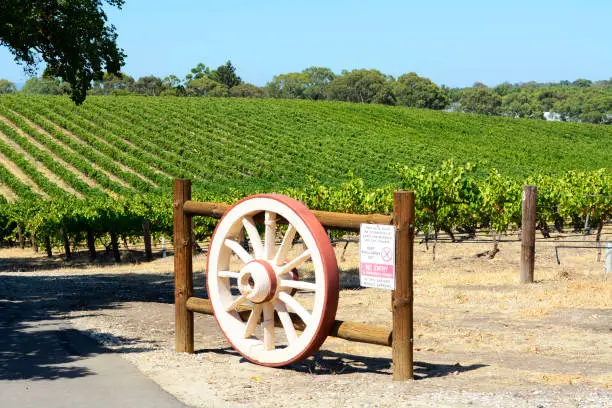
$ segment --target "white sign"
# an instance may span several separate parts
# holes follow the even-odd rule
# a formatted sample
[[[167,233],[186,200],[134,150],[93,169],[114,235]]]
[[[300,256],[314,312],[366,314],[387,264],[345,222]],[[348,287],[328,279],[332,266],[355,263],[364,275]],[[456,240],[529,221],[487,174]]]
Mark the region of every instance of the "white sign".
[[[360,229],[359,251],[360,253],[360,285],[364,287],[370,287],[393,290],[395,289],[395,227],[390,225],[366,224],[361,224]]]

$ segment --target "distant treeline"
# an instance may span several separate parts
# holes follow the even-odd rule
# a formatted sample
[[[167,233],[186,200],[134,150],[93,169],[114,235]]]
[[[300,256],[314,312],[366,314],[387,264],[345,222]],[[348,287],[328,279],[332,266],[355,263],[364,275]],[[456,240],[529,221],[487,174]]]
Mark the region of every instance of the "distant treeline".
[[[452,88],[437,85],[428,78],[422,77],[413,72],[404,74],[396,78],[374,69],[343,70],[339,75],[328,68],[320,67],[311,67],[302,71],[277,75],[263,87],[243,82],[230,60],[213,70],[201,62],[182,78],[172,74],[162,79],[151,75],[136,79],[126,74],[120,76],[105,74],[103,80],[94,82],[89,95],[132,95],[137,94],[149,96],[275,98],[343,101],[359,103],[369,103],[453,111],[523,118],[546,119],[603,124],[612,124],[612,78],[595,82],[584,79],[554,83],[503,83],[492,88],[478,82],[468,88]],[[20,92],[39,94],[70,94],[70,84],[44,74],[42,78],[30,78]],[[15,85],[9,81],[0,79],[0,93],[17,92]]]

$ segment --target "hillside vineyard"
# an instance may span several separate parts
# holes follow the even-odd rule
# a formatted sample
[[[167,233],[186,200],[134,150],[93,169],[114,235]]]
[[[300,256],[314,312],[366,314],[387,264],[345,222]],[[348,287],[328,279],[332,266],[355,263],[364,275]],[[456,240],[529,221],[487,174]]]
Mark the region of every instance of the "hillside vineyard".
[[[362,213],[389,213],[394,189],[403,188],[417,192],[417,227],[422,230],[471,229],[488,225],[499,232],[518,222],[521,185],[528,183],[538,185],[542,224],[583,224],[588,214],[592,223],[609,219],[612,190],[609,165],[612,128],[608,126],[526,120],[393,107],[335,102],[225,98],[121,97],[90,97],[77,108],[67,97],[15,95],[0,96],[0,202],[13,203],[0,205],[0,242],[19,230],[36,237],[50,237],[57,242],[60,229],[78,241],[86,232],[104,236],[112,229],[126,236],[142,234],[142,222],[150,222],[152,234],[172,235],[171,187],[173,178],[193,179],[193,190],[198,200],[230,202],[254,192],[282,192],[298,198],[314,209]],[[196,226],[196,233],[203,238],[215,223],[202,218]]]

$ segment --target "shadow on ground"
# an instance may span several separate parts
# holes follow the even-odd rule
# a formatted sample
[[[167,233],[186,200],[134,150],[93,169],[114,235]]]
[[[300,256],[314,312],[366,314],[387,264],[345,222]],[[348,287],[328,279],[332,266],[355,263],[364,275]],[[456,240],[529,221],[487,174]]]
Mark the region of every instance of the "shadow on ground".
[[[283,368],[283,369],[315,375],[337,375],[359,373],[372,373],[386,375],[392,375],[392,360],[388,358],[358,356],[344,353],[338,353],[326,350],[322,350],[307,359]],[[485,364],[459,365],[461,364],[433,364],[414,361],[414,379],[418,380],[459,374],[465,372],[487,367]],[[240,356],[232,347],[201,349],[196,351],[197,354],[206,353],[212,353],[224,355]],[[245,364],[253,364],[244,358],[239,361]]]
[[[80,269],[87,267],[117,267],[118,263],[116,263],[112,254],[103,251],[99,251],[95,260],[90,260],[88,251],[74,251],[70,260],[64,259],[64,254],[58,254],[48,257],[42,254],[36,257],[20,257],[0,258],[0,271],[7,272],[26,272],[52,270],[71,268]],[[121,252],[121,264],[139,264],[146,261],[146,257],[144,251],[138,250],[127,250],[123,249]],[[160,252],[153,252],[153,258],[157,259],[162,257]],[[172,256],[174,252],[168,251],[166,256]]]
[[[172,304],[174,300],[173,273],[159,274],[142,273],[73,275],[67,269],[66,274],[59,276],[36,276],[26,273],[1,277],[0,296],[0,380],[72,378],[91,375],[90,371],[75,364],[78,360],[109,351],[88,336],[70,327],[65,315],[74,310],[83,310],[98,313],[103,310],[119,308],[123,302],[151,302]],[[332,375],[358,373],[392,374],[391,359],[358,356],[323,350],[309,358],[284,369],[317,375]],[[422,379],[445,376],[486,367],[481,363],[468,366],[436,364],[415,361],[415,379]],[[22,271],[67,268],[64,262],[41,261],[37,258],[24,258],[10,261],[14,266],[23,260]],[[112,342],[121,345],[112,352],[136,352],[150,350],[151,346],[138,347],[140,339],[122,339]],[[232,348],[198,350],[199,353],[214,353],[238,355]],[[196,296],[206,296],[204,286],[195,286]],[[99,333],[100,337],[113,337],[106,333]],[[54,346],[52,352],[48,352],[50,344]],[[76,261],[76,266],[85,261]],[[251,364],[242,358],[242,363]]]
[[[35,380],[83,377],[94,374],[84,367],[79,367],[78,360],[109,351],[85,333],[72,329],[66,316],[71,310],[83,310],[95,312],[121,307],[121,302],[146,302],[173,303],[173,274],[108,274],[72,275],[68,273],[60,276],[37,276],[26,274],[0,276],[0,381],[24,379]],[[112,342],[121,345],[112,352],[138,352],[152,348],[144,343],[140,348],[141,339],[122,339]],[[111,338],[110,334],[100,333],[101,337]],[[198,288],[201,294],[204,288]]]

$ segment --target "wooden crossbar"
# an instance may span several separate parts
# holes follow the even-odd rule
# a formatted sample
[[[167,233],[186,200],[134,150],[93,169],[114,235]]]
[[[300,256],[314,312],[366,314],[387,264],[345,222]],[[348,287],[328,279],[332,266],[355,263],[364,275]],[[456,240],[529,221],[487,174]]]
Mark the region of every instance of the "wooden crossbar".
[[[329,335],[352,341],[388,346],[392,347],[393,380],[413,380],[413,248],[415,227],[414,192],[396,191],[394,195],[394,210],[392,216],[376,214],[363,215],[313,211],[314,215],[325,228],[349,231],[358,231],[362,223],[394,225],[396,230],[396,245],[395,290],[391,292],[392,308],[392,331],[386,328],[359,323],[336,321]],[[175,257],[174,261],[175,281],[176,352],[194,353],[193,312],[212,314],[210,300],[193,297],[192,243],[192,216],[203,216],[221,218],[230,207],[228,204],[191,201],[191,180],[174,180],[174,237]],[[303,322],[296,316],[292,316],[294,326],[299,330]],[[243,310],[239,313],[249,314],[250,310]]]

